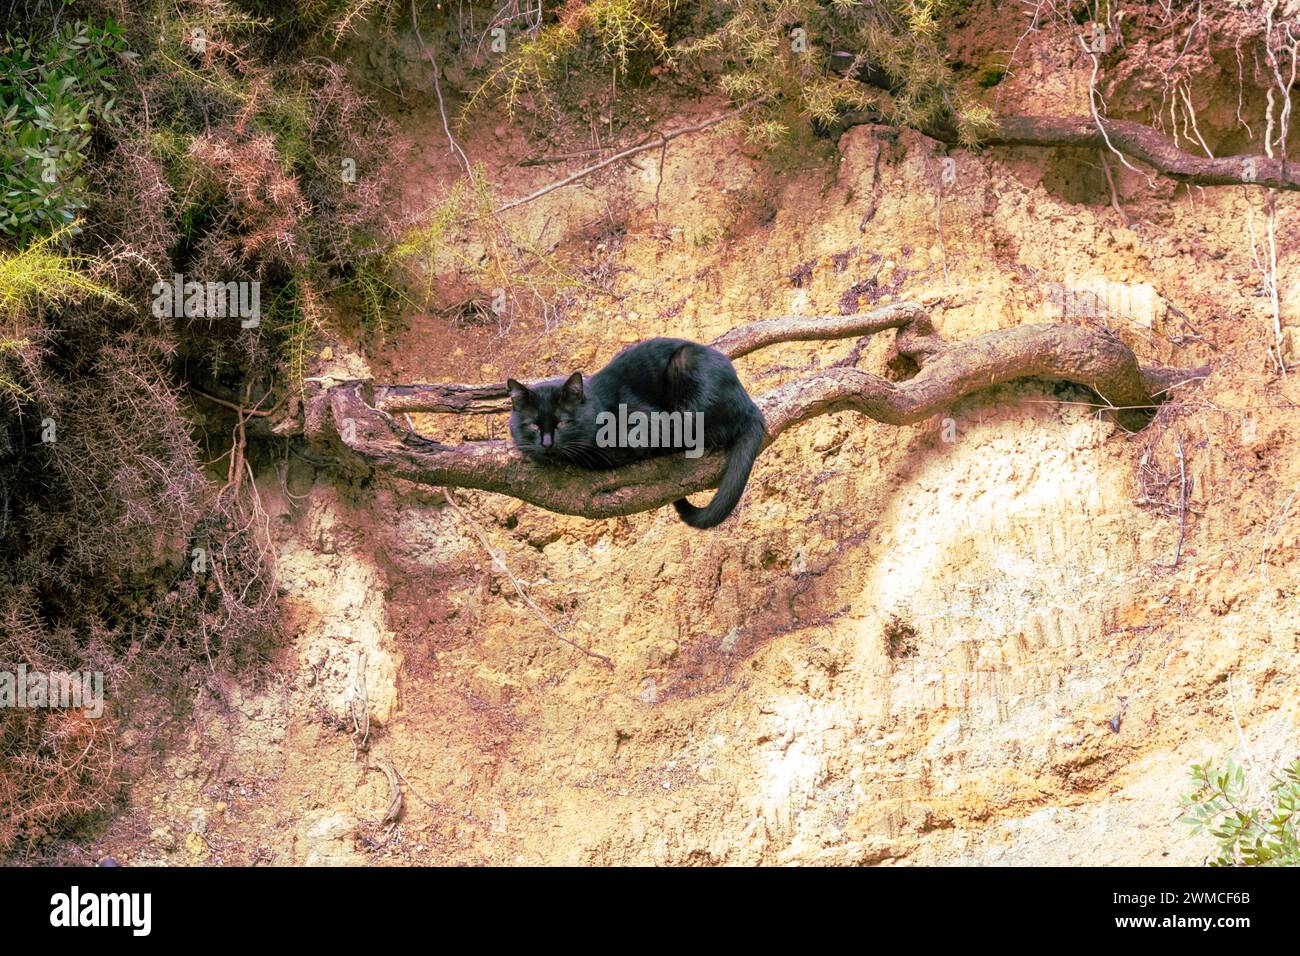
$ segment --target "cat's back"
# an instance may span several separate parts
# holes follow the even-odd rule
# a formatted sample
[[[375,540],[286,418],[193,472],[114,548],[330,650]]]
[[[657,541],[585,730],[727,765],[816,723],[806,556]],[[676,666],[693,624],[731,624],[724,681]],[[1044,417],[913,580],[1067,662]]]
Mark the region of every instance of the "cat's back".
[[[671,358],[684,346],[698,346],[686,339],[667,337],[656,337],[627,347],[612,359],[605,370],[620,372],[624,375],[642,370],[662,374]]]
[[[629,346],[616,355],[595,377],[595,385],[618,386],[629,386],[639,391],[650,390],[656,391],[662,387],[669,362],[682,347],[695,345],[687,340],[678,338],[658,337]]]

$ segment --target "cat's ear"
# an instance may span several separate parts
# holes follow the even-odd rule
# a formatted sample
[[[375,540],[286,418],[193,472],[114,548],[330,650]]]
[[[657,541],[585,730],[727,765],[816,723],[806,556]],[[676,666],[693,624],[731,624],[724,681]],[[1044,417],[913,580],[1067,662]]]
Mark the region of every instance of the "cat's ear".
[[[522,405],[532,403],[533,394],[526,386],[511,378],[506,381],[508,392],[514,406],[518,407]]]
[[[582,372],[574,372],[565,382],[561,389],[562,398],[571,403],[580,405],[585,399]]]

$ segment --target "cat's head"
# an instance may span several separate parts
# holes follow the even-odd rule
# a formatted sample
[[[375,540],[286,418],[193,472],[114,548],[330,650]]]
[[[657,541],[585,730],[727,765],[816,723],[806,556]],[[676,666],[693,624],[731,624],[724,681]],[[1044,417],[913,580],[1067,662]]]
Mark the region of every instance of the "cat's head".
[[[582,373],[576,372],[563,381],[541,383],[530,388],[512,379],[507,382],[513,410],[508,423],[516,447],[524,454],[542,460],[581,460],[592,440],[591,411],[585,399]]]

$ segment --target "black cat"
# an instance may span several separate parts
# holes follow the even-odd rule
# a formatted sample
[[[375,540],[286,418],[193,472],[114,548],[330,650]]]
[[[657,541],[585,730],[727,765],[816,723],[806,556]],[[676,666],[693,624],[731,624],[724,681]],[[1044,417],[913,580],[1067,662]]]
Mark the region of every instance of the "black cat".
[[[626,348],[605,367],[584,381],[582,373],[528,387],[510,378],[507,383],[513,407],[509,425],[515,445],[524,454],[542,464],[569,464],[588,469],[612,468],[654,456],[680,452],[696,458],[706,450],[726,449],[726,468],[713,500],[701,509],[682,498],[673,504],[682,520],[695,528],[711,528],[722,522],[737,505],[765,436],[765,419],[740,383],[730,360],[716,349],[678,338],[657,338]]]

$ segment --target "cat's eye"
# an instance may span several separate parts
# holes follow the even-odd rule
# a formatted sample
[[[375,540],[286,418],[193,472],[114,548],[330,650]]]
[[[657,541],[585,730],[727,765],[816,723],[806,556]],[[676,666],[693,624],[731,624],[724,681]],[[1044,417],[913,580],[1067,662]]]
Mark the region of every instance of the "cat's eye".
[[[566,421],[556,421],[556,428],[562,428],[569,423]]]
[[[535,423],[529,423],[527,426],[529,430],[536,432],[540,430],[540,426]]]

